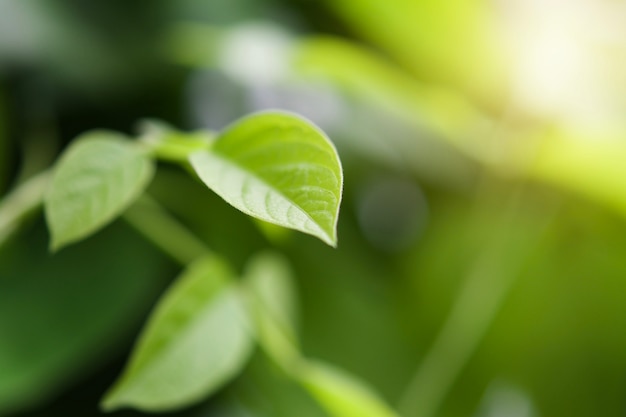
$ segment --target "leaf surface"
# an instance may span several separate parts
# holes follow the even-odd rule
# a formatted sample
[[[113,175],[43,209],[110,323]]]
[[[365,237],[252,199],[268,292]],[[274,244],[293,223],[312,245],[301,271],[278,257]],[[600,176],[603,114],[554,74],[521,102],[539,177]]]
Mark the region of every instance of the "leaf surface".
[[[128,406],[147,411],[167,411],[181,408],[200,401],[219,388],[241,370],[251,351],[252,341],[245,307],[239,294],[231,281],[232,273],[219,259],[213,257],[201,259],[189,267],[160,301],[141,336],[128,365],[122,376],[106,396],[102,405],[106,411]]]
[[[336,150],[325,134],[309,122],[295,115],[279,112],[263,112],[246,117],[238,121],[219,136],[211,150],[193,153],[190,157],[190,162],[202,181],[231,205],[253,217],[316,236],[328,244],[336,247],[336,226],[342,193],[342,170]]]
[[[81,136],[73,143],[61,158],[56,166],[51,185],[45,199],[46,218],[51,232],[51,248],[55,250],[86,237],[100,229],[124,211],[143,191],[152,177],[154,170],[152,162],[137,144],[130,142],[121,134],[105,131],[92,131]]]

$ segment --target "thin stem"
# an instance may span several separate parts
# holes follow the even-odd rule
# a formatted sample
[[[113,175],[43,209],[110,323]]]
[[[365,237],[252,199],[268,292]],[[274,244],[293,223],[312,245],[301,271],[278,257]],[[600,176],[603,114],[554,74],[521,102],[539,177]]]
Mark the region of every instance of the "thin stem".
[[[181,264],[186,265],[202,256],[212,253],[208,246],[193,234],[153,199],[148,196],[144,195],[124,213],[123,218],[132,226],[173,259]]]
[[[178,163],[183,165],[187,163],[189,155],[195,152],[210,149],[215,139],[217,133],[212,131],[204,130],[186,133],[178,131],[161,122],[152,120],[147,120],[142,123],[141,127],[142,133],[139,138],[139,143],[143,144],[151,155],[160,160]]]
[[[512,238],[509,225],[515,221],[519,208],[513,207],[505,218],[483,253],[468,274],[448,317],[410,382],[398,406],[404,416],[431,417],[435,416],[459,375],[474,353],[500,311],[518,276],[524,262],[544,231],[551,216],[547,216],[540,224],[530,230],[525,230]],[[505,253],[513,247],[519,249],[513,262]]]
[[[51,177],[51,171],[44,171],[23,183],[3,199],[0,203],[0,247],[19,229],[22,222],[35,213],[42,205],[45,192]]]
[[[131,225],[172,258],[183,265],[185,265],[201,256],[210,254],[211,250],[199,239],[195,236],[183,225],[175,219],[155,201],[145,194],[132,206],[127,210],[123,217]],[[53,174],[49,171],[44,171],[28,180],[22,184],[0,201],[0,247],[19,229],[24,220],[33,215],[42,207],[45,192]]]

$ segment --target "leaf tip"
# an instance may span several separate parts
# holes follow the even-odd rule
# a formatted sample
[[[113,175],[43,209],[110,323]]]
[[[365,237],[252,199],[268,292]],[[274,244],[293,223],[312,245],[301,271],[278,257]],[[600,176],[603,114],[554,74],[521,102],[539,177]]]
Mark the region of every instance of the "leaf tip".
[[[336,249],[338,245],[338,240],[337,236],[336,229],[330,230],[332,231],[327,231],[322,229],[317,233],[315,233],[312,235],[318,238],[331,247]]]
[[[69,236],[65,236],[60,233],[55,232],[54,228],[49,226],[50,234],[50,238],[49,242],[48,249],[51,254],[55,254],[66,247],[76,242],[78,240]]]
[[[108,413],[124,408],[128,407],[132,407],[132,400],[130,401],[126,398],[124,398],[123,391],[120,391],[120,387],[118,384],[114,384],[112,387],[107,390],[100,401],[99,405],[99,409],[104,413]]]
[[[52,236],[49,244],[48,249],[51,254],[55,254],[56,253],[66,245],[66,243],[57,239],[53,236]]]
[[[330,246],[335,249],[338,247],[338,241],[336,236],[329,236],[324,239],[324,242],[328,244]]]
[[[116,400],[115,396],[108,394],[106,394],[99,404],[99,408],[102,412],[107,413],[113,412],[114,411],[122,407],[122,404],[118,401]]]

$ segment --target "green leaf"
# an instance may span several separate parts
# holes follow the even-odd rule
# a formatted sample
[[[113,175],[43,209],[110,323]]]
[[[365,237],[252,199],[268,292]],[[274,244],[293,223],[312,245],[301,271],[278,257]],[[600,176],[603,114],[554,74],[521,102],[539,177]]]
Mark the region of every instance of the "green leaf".
[[[105,131],[93,131],[83,135],[74,142],[60,159],[55,170],[50,188],[45,198],[45,209],[47,221],[51,232],[51,249],[55,250],[88,236],[107,224],[124,211],[143,191],[152,177],[154,169],[152,162],[137,144],[130,142],[121,134]]]
[[[188,268],[161,300],[152,315],[135,348],[130,361],[122,376],[104,398],[102,405],[106,411],[128,406],[148,411],[167,411],[181,408],[200,401],[222,386],[240,371],[250,354],[252,343],[246,311],[242,299],[231,281],[232,273],[222,261],[213,257],[201,259]]]
[[[295,115],[279,112],[262,112],[239,120],[219,136],[211,150],[193,153],[190,157],[191,164],[203,182],[230,204],[250,216],[316,236],[328,244],[336,247],[336,226],[341,198],[343,181],[341,165],[336,150],[325,134],[309,122]]]
[[[246,267],[244,283],[250,297],[257,329],[257,334],[261,344],[268,354],[290,373],[295,360],[299,358],[295,325],[296,309],[296,296],[291,271],[285,259],[277,254],[267,253],[255,256]]]
[[[300,381],[304,386],[333,417],[397,417],[396,413],[380,399],[378,395],[362,382],[345,372],[326,364],[315,362],[309,362],[303,366],[300,375]]]

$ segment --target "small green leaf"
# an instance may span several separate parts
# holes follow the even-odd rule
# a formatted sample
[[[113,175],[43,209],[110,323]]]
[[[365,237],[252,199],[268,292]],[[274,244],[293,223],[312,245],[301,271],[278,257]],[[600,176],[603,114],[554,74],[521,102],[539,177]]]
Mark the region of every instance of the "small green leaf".
[[[260,343],[268,354],[288,372],[290,372],[295,359],[299,358],[295,325],[296,309],[296,296],[291,271],[286,261],[280,256],[271,252],[255,256],[249,263],[245,272],[244,283],[250,297],[257,329],[257,333]]]
[[[93,131],[83,135],[74,142],[60,159],[55,170],[50,188],[45,198],[46,217],[51,233],[51,249],[55,250],[88,236],[107,224],[124,211],[143,191],[152,177],[154,170],[152,162],[137,144],[130,142],[121,134],[105,131]]]
[[[232,273],[220,259],[212,257],[202,259],[191,265],[159,302],[139,340],[128,365],[121,377],[107,394],[101,406],[107,411],[127,406],[147,411],[166,411],[178,409],[198,402],[218,389],[241,370],[251,351],[252,342],[245,306],[235,286],[231,283]]]
[[[396,413],[373,391],[362,382],[345,372],[326,364],[315,362],[309,362],[303,366],[300,375],[300,381],[311,394],[333,417],[397,417]]]
[[[262,112],[239,120],[219,136],[211,150],[193,153],[190,157],[191,164],[203,182],[230,204],[250,216],[316,236],[330,245],[336,246],[336,226],[342,193],[342,169],[336,150],[328,138],[316,127],[309,122],[295,115],[279,112]]]

